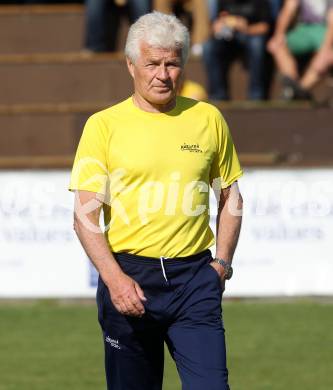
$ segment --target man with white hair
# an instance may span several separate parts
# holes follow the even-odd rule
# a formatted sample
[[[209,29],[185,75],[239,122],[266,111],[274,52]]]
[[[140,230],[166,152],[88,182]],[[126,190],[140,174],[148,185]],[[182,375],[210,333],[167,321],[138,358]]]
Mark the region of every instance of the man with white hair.
[[[177,92],[189,50],[189,33],[175,16],[154,12],[141,17],[130,27],[125,50],[128,68],[134,82],[134,94],[126,100],[90,117],[84,129],[76,155],[69,189],[76,191],[74,228],[83,246],[99,273],[97,300],[99,321],[103,332],[107,386],[109,390],[162,390],[164,347],[165,341],[180,373],[183,390],[229,390],[221,301],[225,280],[232,276],[231,263],[240,232],[242,201],[236,181],[242,174],[236,152],[226,123],[218,110],[209,104],[177,96]],[[214,187],[219,200],[217,218],[216,259],[208,249],[214,244],[214,236],[209,226],[209,185]],[[105,233],[99,226],[101,208],[104,214]]]

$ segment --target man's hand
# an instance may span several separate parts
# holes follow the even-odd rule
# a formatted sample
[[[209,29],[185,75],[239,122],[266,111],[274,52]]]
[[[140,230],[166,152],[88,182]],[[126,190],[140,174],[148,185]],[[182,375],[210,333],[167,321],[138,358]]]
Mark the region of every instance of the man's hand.
[[[236,17],[230,18],[229,25],[229,26],[237,31],[241,32],[246,34],[249,25],[247,19],[243,18],[245,17],[238,16],[234,16]]]
[[[212,27],[214,34],[218,34],[223,28],[223,27],[227,27],[231,29],[231,30],[235,30],[241,32],[246,33],[248,27],[248,23],[246,19],[242,17],[238,16],[230,15],[224,12],[222,12],[219,17],[219,18],[214,21],[212,25]]]
[[[217,273],[220,277],[221,281],[221,285],[224,291],[225,281],[225,271],[223,266],[214,261],[213,261],[208,264],[217,272]]]
[[[147,301],[142,290],[137,282],[120,270],[113,278],[111,283],[106,283],[109,290],[111,299],[116,309],[122,314],[131,316],[140,317],[145,313],[145,309],[142,302]]]
[[[224,26],[226,26],[225,19],[225,17],[222,13],[221,16],[215,20],[212,24],[212,28],[214,35],[220,33]]]

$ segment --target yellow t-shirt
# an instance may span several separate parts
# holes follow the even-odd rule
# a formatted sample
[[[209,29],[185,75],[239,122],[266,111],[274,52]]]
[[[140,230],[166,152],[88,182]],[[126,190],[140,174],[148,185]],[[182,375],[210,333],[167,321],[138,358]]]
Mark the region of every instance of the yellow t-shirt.
[[[70,190],[85,190],[103,194],[105,201],[103,206],[106,237],[112,252],[124,252],[153,257],[182,257],[201,252],[214,244],[214,236],[209,226],[209,188],[215,178],[222,188],[229,186],[241,176],[242,172],[234,146],[227,125],[219,111],[213,105],[178,96],[176,107],[168,113],[151,113],[143,111],[134,105],[131,98],[91,116],[86,123],[77,151],[71,178]]]

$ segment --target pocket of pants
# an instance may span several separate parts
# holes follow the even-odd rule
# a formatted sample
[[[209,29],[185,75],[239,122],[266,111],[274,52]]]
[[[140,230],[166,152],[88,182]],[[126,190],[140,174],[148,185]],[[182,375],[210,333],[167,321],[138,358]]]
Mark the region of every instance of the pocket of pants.
[[[225,281],[221,279],[220,275],[218,273],[215,269],[211,264],[211,262],[210,262],[205,266],[208,267],[210,269],[210,273],[212,273],[216,282],[217,282],[218,286],[222,292],[224,291],[225,287]]]
[[[99,276],[98,280],[98,284],[96,294],[96,299],[98,311],[98,319],[101,325],[102,325],[104,314],[104,307],[105,293],[105,289],[106,287],[100,276]]]

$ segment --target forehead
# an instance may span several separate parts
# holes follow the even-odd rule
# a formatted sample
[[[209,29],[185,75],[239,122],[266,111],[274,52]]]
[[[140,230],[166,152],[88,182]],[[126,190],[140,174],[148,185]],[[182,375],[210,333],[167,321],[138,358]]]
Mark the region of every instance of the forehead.
[[[181,49],[170,49],[159,47],[151,46],[144,42],[142,42],[140,46],[140,54],[139,58],[143,60],[150,58],[157,59],[179,59],[181,62]]]

